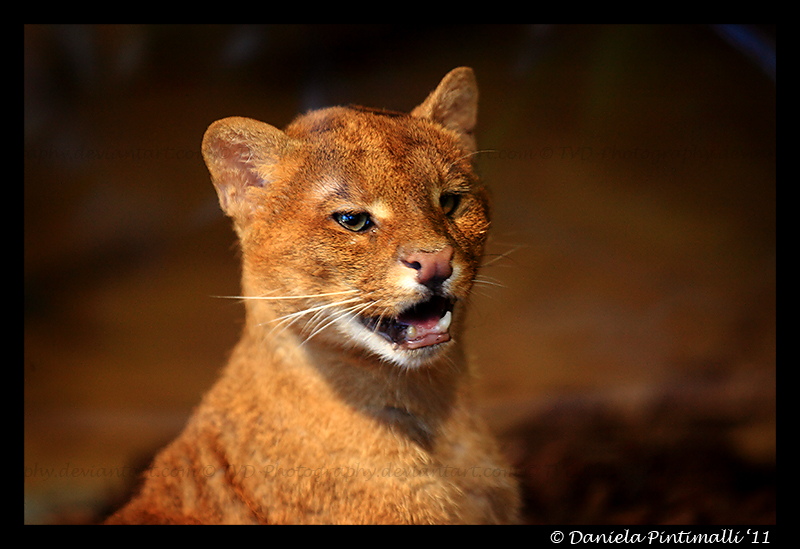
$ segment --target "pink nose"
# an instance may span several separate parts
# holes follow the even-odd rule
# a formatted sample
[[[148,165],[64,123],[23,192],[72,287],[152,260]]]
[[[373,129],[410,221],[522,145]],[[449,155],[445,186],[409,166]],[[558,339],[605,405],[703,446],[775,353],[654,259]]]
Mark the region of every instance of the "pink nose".
[[[453,254],[453,248],[448,245],[439,251],[433,252],[414,252],[400,259],[405,266],[417,271],[415,280],[419,283],[432,288],[440,285],[448,278],[452,275],[452,271],[451,261]]]

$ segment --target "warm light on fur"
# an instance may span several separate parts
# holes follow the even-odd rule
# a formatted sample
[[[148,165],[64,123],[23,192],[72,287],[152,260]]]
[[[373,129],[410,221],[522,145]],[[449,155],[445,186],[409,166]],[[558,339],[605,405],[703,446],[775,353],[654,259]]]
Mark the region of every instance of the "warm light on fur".
[[[242,247],[242,297],[248,315],[242,338],[217,384],[206,395],[181,435],[157,456],[138,495],[108,521],[112,523],[505,523],[515,522],[520,504],[515,479],[474,408],[470,395],[471,373],[460,346],[463,317],[489,228],[488,200],[472,169],[478,91],[471,68],[452,70],[422,104],[406,115],[360,108],[333,107],[301,115],[283,131],[248,118],[227,118],[211,124],[203,140],[203,153],[224,212],[231,217]]]

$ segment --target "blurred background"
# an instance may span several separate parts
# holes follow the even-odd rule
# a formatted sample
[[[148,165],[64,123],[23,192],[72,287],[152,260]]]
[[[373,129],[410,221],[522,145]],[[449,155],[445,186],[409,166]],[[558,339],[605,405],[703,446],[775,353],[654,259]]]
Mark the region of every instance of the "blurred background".
[[[233,230],[222,214],[200,154],[202,133],[214,119],[240,114],[283,127],[298,113],[323,106],[352,103],[407,111],[421,102],[451,68],[473,66],[481,89],[477,167],[493,193],[493,234],[482,274],[495,284],[477,286],[467,337],[468,348],[480,367],[479,400],[523,482],[528,523],[775,523],[776,409],[776,86],[775,26],[515,26],[26,26],[24,34],[24,446],[25,523],[80,523],[98,521],[125,497],[153,453],[177,434],[203,393],[211,386],[241,330],[244,310],[237,302],[212,297],[238,294],[239,268]]]

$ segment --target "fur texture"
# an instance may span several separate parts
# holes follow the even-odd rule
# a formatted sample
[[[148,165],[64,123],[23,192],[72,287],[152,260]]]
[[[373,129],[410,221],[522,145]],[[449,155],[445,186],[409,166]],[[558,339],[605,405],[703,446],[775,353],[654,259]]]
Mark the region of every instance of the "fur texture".
[[[204,398],[181,435],[157,456],[138,495],[108,521],[112,523],[503,523],[515,522],[520,502],[515,481],[469,397],[472,375],[460,346],[464,310],[489,230],[488,198],[471,167],[477,109],[477,88],[471,68],[451,70],[424,102],[408,115],[355,107],[322,109],[299,117],[283,131],[249,118],[229,118],[212,123],[203,139],[203,152],[224,213],[231,217],[241,244],[243,265],[242,294],[247,317],[243,335],[219,381]]]

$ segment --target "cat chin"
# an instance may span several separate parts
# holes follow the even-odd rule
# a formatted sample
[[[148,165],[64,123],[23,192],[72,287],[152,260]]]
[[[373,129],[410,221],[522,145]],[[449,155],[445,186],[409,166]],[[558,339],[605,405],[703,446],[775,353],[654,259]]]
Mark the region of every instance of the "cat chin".
[[[398,345],[385,342],[380,342],[384,348],[380,349],[369,348],[384,360],[406,369],[413,369],[424,368],[430,365],[444,354],[447,348],[452,344],[452,340],[448,339],[447,341],[430,345],[424,347],[413,349],[402,348]]]
[[[349,320],[340,326],[353,343],[357,346],[365,349],[384,361],[400,367],[410,369],[423,368],[442,356],[453,343],[448,333],[435,337],[429,337],[426,341],[409,344],[399,344],[389,341],[383,336],[371,330],[356,320]]]

